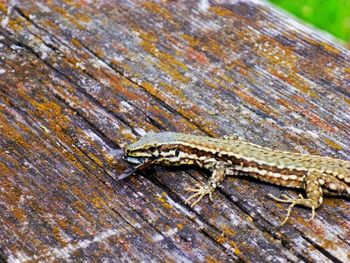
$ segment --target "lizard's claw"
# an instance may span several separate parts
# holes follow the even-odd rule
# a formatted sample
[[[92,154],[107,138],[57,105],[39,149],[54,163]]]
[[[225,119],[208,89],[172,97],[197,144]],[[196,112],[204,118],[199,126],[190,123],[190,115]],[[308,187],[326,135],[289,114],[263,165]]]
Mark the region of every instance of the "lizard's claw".
[[[287,203],[291,203],[293,199],[285,194],[282,194],[281,197],[283,198],[279,198],[271,194],[268,194],[269,197],[279,202]]]
[[[295,201],[299,199],[294,199],[284,194],[281,195],[282,198],[279,198],[271,194],[268,194],[269,197],[274,199],[275,200],[279,202],[286,203],[291,203],[291,204],[288,208],[286,217],[285,218],[281,223],[280,225],[282,226],[283,225],[287,222],[290,216],[291,211],[293,207],[298,203]],[[303,200],[303,197],[302,198]]]
[[[302,205],[308,207],[312,209],[312,215],[310,219],[308,220],[310,220],[314,219],[315,215],[315,210],[317,207],[313,202],[308,199],[305,199],[300,193],[299,198],[292,198],[284,194],[280,196],[283,198],[278,198],[271,194],[268,194],[268,196],[279,202],[286,203],[290,203],[290,206],[288,207],[287,214],[285,218],[281,223],[281,226],[285,224],[288,220],[290,216],[292,208],[296,205]]]
[[[189,192],[193,192],[195,193],[185,200],[185,203],[188,204],[191,199],[198,197],[190,206],[193,207],[206,195],[208,194],[209,196],[210,201],[213,201],[212,194],[212,193],[214,190],[211,186],[207,185],[203,186],[196,184],[196,188],[186,188],[185,190]]]

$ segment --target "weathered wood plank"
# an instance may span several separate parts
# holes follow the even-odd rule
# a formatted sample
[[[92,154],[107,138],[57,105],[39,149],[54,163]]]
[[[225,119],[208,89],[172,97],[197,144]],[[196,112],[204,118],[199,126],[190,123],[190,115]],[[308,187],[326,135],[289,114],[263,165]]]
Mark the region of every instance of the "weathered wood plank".
[[[282,194],[285,189],[249,180],[227,179],[215,196],[215,202],[204,201],[193,209],[184,204],[188,194],[183,190],[197,182],[205,182],[207,173],[193,169],[181,170],[156,168],[124,181],[114,180],[127,166],[119,157],[121,148],[146,132],[165,130],[217,136],[234,133],[252,142],[286,150],[313,153],[350,159],[350,53],[259,2],[180,1],[163,3],[139,1],[96,2],[88,4],[70,1],[54,1],[48,2],[22,1],[16,5],[0,4],[0,133],[0,186],[1,224],[0,257],[13,261],[52,261],[56,259],[112,260],[119,259],[169,261],[237,261],[312,262],[349,261],[350,235],[349,200],[326,198],[314,221],[308,221],[310,214],[306,209],[295,209],[290,223],[283,227],[278,226],[287,208],[268,198],[265,193]],[[296,191],[287,191],[291,195],[296,195]]]

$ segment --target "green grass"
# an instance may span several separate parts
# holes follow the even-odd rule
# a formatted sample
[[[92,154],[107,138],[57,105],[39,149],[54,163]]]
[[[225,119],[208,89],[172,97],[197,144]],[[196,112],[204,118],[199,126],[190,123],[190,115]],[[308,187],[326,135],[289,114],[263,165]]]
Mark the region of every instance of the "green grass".
[[[321,29],[322,29],[347,42],[350,41],[350,0],[268,0],[295,15],[300,18],[308,22]]]

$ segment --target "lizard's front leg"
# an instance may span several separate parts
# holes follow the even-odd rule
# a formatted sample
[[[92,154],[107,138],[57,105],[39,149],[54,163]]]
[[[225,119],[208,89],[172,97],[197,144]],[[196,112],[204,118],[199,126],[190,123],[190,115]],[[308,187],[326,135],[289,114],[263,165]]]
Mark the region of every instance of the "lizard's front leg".
[[[197,185],[196,184],[196,188],[186,188],[185,190],[190,192],[194,192],[194,194],[190,196],[190,197],[186,199],[185,203],[189,203],[189,201],[195,198],[197,198],[191,205],[191,207],[194,207],[204,196],[208,194],[209,198],[212,202],[212,193],[217,187],[220,183],[225,177],[226,173],[226,164],[223,162],[219,162],[212,167],[213,171],[211,176],[207,184],[203,186]]]
[[[315,215],[315,210],[322,204],[323,200],[322,188],[318,181],[320,174],[311,172],[307,174],[304,181],[304,185],[306,193],[307,198],[304,198],[301,194],[300,197],[295,199],[291,198],[286,195],[282,195],[282,198],[278,198],[270,194],[267,195],[277,201],[285,203],[290,203],[285,219],[282,221],[281,225],[284,225],[289,219],[292,208],[296,205],[301,205],[312,209],[312,215],[311,219],[313,219]]]

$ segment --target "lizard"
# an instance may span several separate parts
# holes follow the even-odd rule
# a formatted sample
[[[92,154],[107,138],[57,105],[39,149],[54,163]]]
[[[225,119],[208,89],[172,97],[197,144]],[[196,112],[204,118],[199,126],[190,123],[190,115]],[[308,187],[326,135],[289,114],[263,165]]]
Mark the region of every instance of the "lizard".
[[[284,194],[279,198],[271,194],[267,195],[279,202],[290,204],[287,211],[287,215],[281,223],[282,226],[289,220],[293,206],[298,205],[311,208],[312,212],[311,220],[315,217],[315,210],[323,203],[323,193],[333,196],[350,197],[350,161],[327,157],[288,152],[272,149],[245,141],[235,136],[225,136],[220,138],[192,135],[174,132],[161,132],[159,133],[148,133],[137,141],[127,146],[124,151],[124,160],[137,166],[119,177],[121,179],[126,177],[142,166],[155,165],[175,166],[184,165],[196,165],[210,171],[211,175],[206,185],[197,185],[193,188],[188,188],[184,190],[195,193],[185,200],[186,205],[192,200],[196,200],[191,204],[192,208],[207,194],[212,202],[212,194],[227,175],[240,176],[249,176],[272,184],[305,190],[306,198],[300,194],[298,198],[291,198]]]

